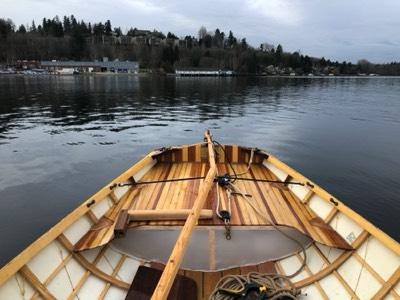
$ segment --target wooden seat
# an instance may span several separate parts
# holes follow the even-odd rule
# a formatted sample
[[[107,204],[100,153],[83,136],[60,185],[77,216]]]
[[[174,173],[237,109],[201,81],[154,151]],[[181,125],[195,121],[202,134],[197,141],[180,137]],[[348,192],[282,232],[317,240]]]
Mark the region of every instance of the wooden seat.
[[[161,276],[162,271],[157,269],[143,266],[140,266],[134,278],[130,288],[127,295],[125,299],[128,300],[146,300],[150,299]],[[178,300],[197,299],[197,286],[196,282],[192,279],[181,275],[176,275],[175,279],[167,299],[170,300]]]

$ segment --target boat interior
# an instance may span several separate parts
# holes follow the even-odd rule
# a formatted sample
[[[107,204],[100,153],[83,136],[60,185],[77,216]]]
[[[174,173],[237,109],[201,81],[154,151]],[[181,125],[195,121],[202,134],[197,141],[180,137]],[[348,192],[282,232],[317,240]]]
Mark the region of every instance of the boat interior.
[[[216,285],[230,276],[247,276],[251,274],[279,274],[273,281],[289,289],[296,289],[296,297],[302,299],[341,299],[398,299],[400,294],[399,250],[395,241],[390,241],[389,247],[384,247],[382,233],[314,183],[262,150],[255,148],[225,145],[207,142],[197,144],[157,149],[96,194],[62,222],[56,233],[48,233],[32,260],[21,265],[14,277],[20,290],[31,297],[81,299],[97,290],[96,298],[109,299],[116,297],[130,299],[233,299],[233,295],[217,295]],[[40,271],[40,265],[51,256],[56,256],[49,271]],[[66,280],[70,287],[64,292],[56,291],[55,286]],[[398,263],[390,267],[380,259],[384,255]],[[193,222],[192,227],[187,230],[188,222]]]

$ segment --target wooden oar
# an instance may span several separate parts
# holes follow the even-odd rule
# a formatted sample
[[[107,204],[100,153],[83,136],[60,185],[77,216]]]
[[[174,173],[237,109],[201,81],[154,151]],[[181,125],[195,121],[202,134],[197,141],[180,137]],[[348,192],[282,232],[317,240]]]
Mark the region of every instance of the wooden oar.
[[[213,184],[214,179],[216,175],[216,169],[214,152],[210,135],[208,131],[205,134],[205,138],[207,139],[208,145],[209,158],[210,168],[204,181],[201,186],[200,191],[196,199],[192,209],[185,223],[172,251],[168,261],[156,288],[152,296],[151,300],[165,300],[168,296],[178,270],[188,245],[192,233],[198,221],[199,216],[208,194]]]

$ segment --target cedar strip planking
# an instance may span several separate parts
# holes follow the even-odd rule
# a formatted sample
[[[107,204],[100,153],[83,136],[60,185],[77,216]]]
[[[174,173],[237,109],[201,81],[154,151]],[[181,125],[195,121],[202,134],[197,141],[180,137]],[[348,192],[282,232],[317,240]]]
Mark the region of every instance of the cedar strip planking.
[[[266,204],[266,206],[270,216],[270,220],[275,224],[280,224],[284,223],[284,216],[281,215],[282,210],[277,207],[276,203],[279,202],[276,197],[275,193],[273,192],[272,187],[269,183],[259,182],[255,183],[263,196],[263,200]],[[275,179],[269,175],[271,174],[263,166],[253,165],[250,171],[254,174],[252,178],[265,178],[269,180]]]
[[[213,292],[218,281],[222,278],[222,273],[219,271],[215,271],[217,272],[204,272],[203,275],[203,299],[209,299],[210,294]]]
[[[275,224],[277,222],[275,217],[273,214],[269,204],[270,201],[267,201],[264,196],[265,195],[267,195],[267,193],[261,189],[261,184],[260,182],[256,182],[254,183],[257,190],[259,196],[262,202],[262,203],[266,210],[266,213],[271,221]],[[255,174],[253,172],[250,168],[250,170],[251,174]],[[255,176],[254,175],[251,177],[255,178]]]
[[[240,273],[240,269],[239,267],[236,267],[232,268],[225,270],[222,271],[222,275],[223,277],[229,275],[238,275],[242,274]]]
[[[241,275],[246,275],[251,272],[257,272],[258,270],[257,271],[257,266],[255,265],[250,265],[248,266],[241,266],[240,269]]]
[[[188,161],[193,162],[197,161],[196,160],[196,152],[198,151],[197,148],[199,146],[190,146],[192,147],[188,147],[188,151],[187,158],[188,156]]]
[[[315,232],[306,218],[305,219],[304,213],[295,207],[293,201],[290,201],[287,191],[280,190],[280,195],[281,193],[282,198],[287,204],[293,216],[294,216],[298,226],[294,226],[300,229],[301,231],[310,236],[315,236]],[[307,229],[306,224],[310,225]]]
[[[170,191],[171,187],[171,182],[166,182],[163,188],[160,192],[159,197],[157,197],[156,201],[154,204],[154,209],[163,209],[164,205],[167,205],[168,203],[166,200]],[[166,178],[163,178],[163,180],[166,179],[170,179],[174,177],[170,175],[173,174],[175,173],[177,168],[177,164],[170,164],[170,167],[167,174],[166,173]]]
[[[329,229],[329,230],[319,227],[312,225],[311,221],[315,220],[315,214],[310,210],[308,206],[303,205],[292,193],[290,193],[292,205],[295,209],[297,207],[302,209],[304,215],[308,219],[303,223],[311,226],[310,232],[314,231],[315,233],[325,244],[340,248],[351,249],[345,240],[329,226],[331,225],[325,224]],[[318,240],[315,235],[311,236],[316,240]],[[297,215],[301,216],[301,213],[297,214]],[[289,194],[288,197],[289,200]]]
[[[269,183],[264,183],[260,182],[260,186],[263,186],[265,189],[269,198],[267,201],[270,205],[271,211],[273,216],[276,221],[275,225],[276,224],[285,224],[293,227],[291,220],[287,220],[287,216],[288,212],[286,206],[282,207],[284,203],[279,195],[280,195],[275,187]],[[263,166],[257,165],[258,174],[261,174],[261,176],[256,178],[265,178],[269,180],[277,180],[278,178],[274,175],[267,169]]]
[[[268,262],[264,262],[257,265],[258,272],[262,274],[275,274],[277,273],[274,262],[272,261],[266,261]]]
[[[202,299],[203,297],[203,272],[187,270],[184,271],[184,276],[185,276],[195,281],[197,285],[197,299]]]
[[[186,189],[184,203],[183,202],[184,208],[191,208],[198,194],[198,192],[200,185],[201,179],[197,179],[199,180],[192,180],[188,181]],[[201,171],[201,164],[199,163],[192,163],[190,167],[190,172],[188,176],[193,177],[202,176]]]
[[[255,207],[263,213],[265,213],[265,209],[261,208],[259,202],[261,201],[260,196],[253,192],[252,186],[254,186],[254,183],[250,181],[241,181],[236,184],[236,185],[241,192],[246,193],[244,194],[249,193],[253,195],[254,196],[249,198],[249,199]],[[248,221],[250,225],[259,225],[262,221],[263,219],[255,209],[251,206],[250,205],[244,197],[240,196],[238,196],[240,202],[243,202],[243,204],[246,208]]]
[[[242,163],[246,163],[249,162],[250,158],[250,154],[242,149],[241,147],[237,147],[238,155],[238,162]]]
[[[247,186],[247,190],[243,190],[244,193],[248,193],[252,195],[253,196],[248,199],[252,201],[259,210],[262,214],[268,216],[268,218],[273,220],[275,218],[271,218],[271,216],[272,212],[264,196],[259,187],[259,182],[255,181],[246,181],[242,183],[244,184],[243,185]],[[252,208],[254,212],[255,217],[257,218],[256,222],[252,223],[255,225],[261,225],[268,224],[268,223],[263,216],[262,216],[258,213]],[[252,175],[251,178],[256,178]],[[251,175],[254,173],[250,172]]]

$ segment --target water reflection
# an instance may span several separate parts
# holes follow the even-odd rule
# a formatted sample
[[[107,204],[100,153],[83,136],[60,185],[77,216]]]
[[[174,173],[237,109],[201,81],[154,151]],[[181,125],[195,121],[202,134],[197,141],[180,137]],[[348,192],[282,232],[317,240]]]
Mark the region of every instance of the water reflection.
[[[0,266],[7,261],[88,197],[155,147],[197,142],[205,129],[211,129],[215,139],[221,142],[256,146],[267,150],[319,184],[362,215],[399,240],[398,221],[400,206],[398,199],[399,191],[400,147],[400,78],[197,78],[125,76],[1,76],[0,82],[0,235],[9,247],[0,247]]]

